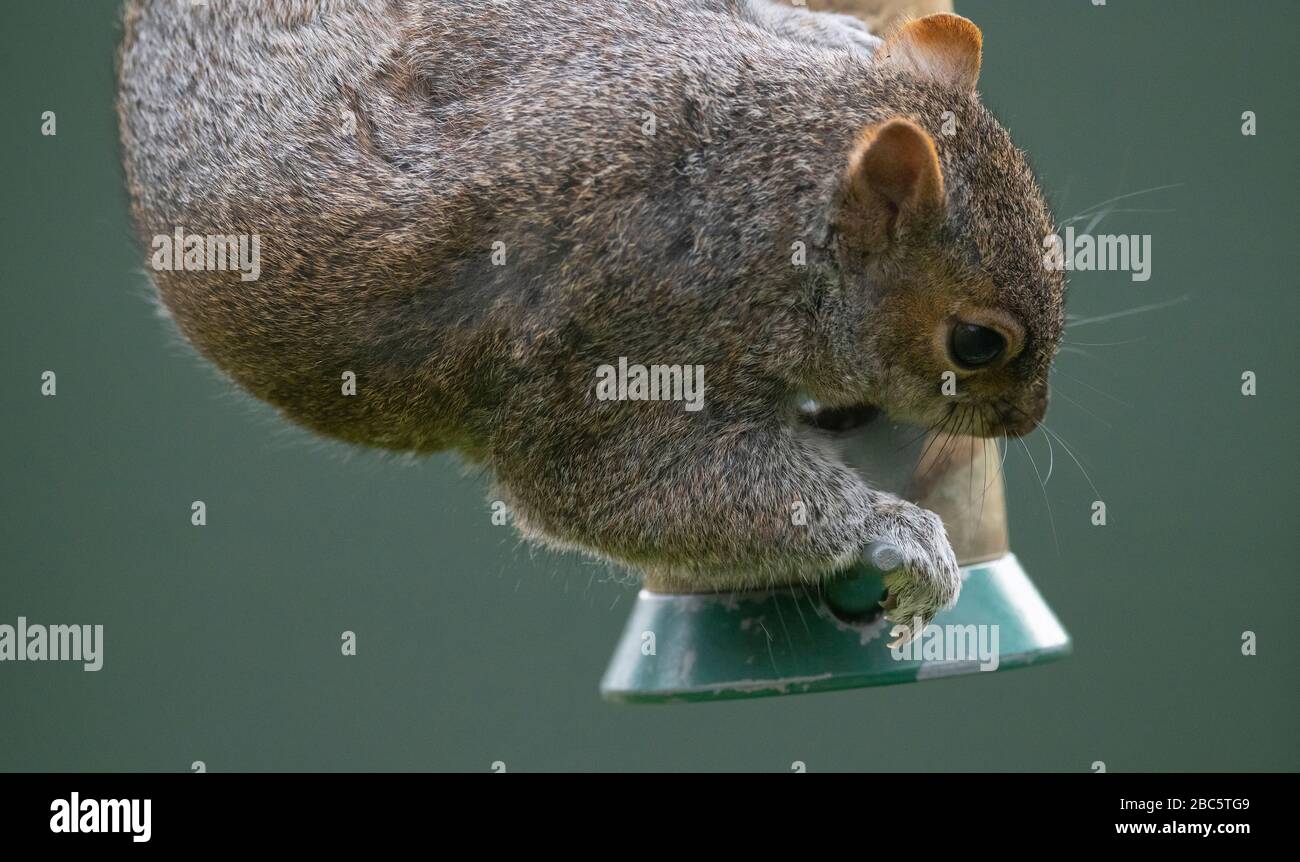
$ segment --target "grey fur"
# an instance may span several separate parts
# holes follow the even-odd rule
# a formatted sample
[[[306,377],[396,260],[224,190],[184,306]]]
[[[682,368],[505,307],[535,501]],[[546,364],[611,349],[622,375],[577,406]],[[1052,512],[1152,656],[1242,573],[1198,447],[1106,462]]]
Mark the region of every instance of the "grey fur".
[[[956,599],[959,572],[938,517],[869,486],[796,417],[794,397],[804,391],[831,405],[870,401],[898,417],[929,423],[947,414],[934,369],[915,347],[929,321],[912,319],[899,297],[923,297],[941,313],[984,284],[997,285],[991,301],[1023,322],[1033,342],[994,394],[972,386],[971,417],[1008,425],[1006,406],[1045,400],[1045,373],[1061,329],[1061,286],[1038,265],[1041,237],[1052,228],[1032,176],[1009,138],[973,96],[873,64],[874,39],[851,24],[797,10],[795,20],[740,0],[544,2],[540,0],[253,0],[194,6],[174,0],[130,0],[121,57],[120,127],[138,231],[146,240],[180,225],[199,233],[260,233],[261,280],[241,283],[237,272],[155,272],[160,293],[190,343],[243,387],[314,431],[354,443],[420,453],[455,448],[491,468],[523,534],[553,546],[579,549],[696,589],[825,576],[851,562],[871,540],[890,539],[907,561],[893,582],[897,618],[928,617]],[[931,232],[876,255],[860,248],[842,209],[847,157],[867,126],[908,116],[934,136],[943,169],[950,216]],[[693,414],[670,402],[596,401],[594,369],[623,355],[642,363],[703,364],[708,376],[704,410]],[[340,395],[340,374],[350,369],[360,378],[357,396]],[[807,266],[791,265],[792,243],[807,244]],[[806,527],[791,523],[796,500],[812,513]],[[951,110],[960,133],[944,137],[942,113]],[[506,266],[492,265],[493,243],[504,242]]]

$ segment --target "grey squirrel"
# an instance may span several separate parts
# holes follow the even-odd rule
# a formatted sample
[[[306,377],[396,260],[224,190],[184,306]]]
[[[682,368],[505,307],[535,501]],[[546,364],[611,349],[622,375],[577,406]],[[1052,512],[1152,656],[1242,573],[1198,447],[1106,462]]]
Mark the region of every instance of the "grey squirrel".
[[[1047,374],[1063,329],[1063,278],[1041,264],[1042,241],[1054,227],[1026,160],[975,94],[983,38],[973,23],[948,13],[912,20],[880,43],[849,19],[748,0],[338,0],[251,0],[194,5],[167,0],[129,0],[120,59],[119,126],[139,236],[258,234],[261,264],[255,281],[216,267],[162,268],[152,274],[164,304],[192,345],[245,389],[311,430],[351,443],[422,453],[453,449],[488,467],[524,536],[652,572],[657,581],[697,590],[825,578],[852,563],[873,540],[899,547],[904,565],[886,579],[891,620],[927,620],[957,597],[961,577],[937,515],[871,487],[797,411],[805,395],[832,409],[868,405],[898,419],[986,436],[1027,434],[1046,410]],[[620,362],[701,367],[708,381],[699,411],[662,401],[596,398],[597,369]],[[340,389],[345,373],[356,374],[355,396]]]

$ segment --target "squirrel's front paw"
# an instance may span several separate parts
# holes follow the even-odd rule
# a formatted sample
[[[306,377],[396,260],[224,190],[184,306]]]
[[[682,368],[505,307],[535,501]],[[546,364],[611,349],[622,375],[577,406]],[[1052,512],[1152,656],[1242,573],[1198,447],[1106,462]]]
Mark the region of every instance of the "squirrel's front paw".
[[[886,611],[885,619],[896,624],[891,634],[897,637],[890,647],[900,646],[913,639],[938,611],[952,606],[957,600],[961,583],[958,565],[941,519],[934,513],[914,505],[900,502],[883,511],[883,527],[878,541],[893,546],[894,555],[887,550],[873,555],[873,561],[882,571],[888,597],[881,603]]]

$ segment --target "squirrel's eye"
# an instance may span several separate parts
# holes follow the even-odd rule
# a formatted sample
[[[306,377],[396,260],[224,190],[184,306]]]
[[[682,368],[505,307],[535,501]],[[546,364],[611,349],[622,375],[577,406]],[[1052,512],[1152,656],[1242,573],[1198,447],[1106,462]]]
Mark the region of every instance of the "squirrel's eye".
[[[1000,333],[990,328],[974,324],[958,322],[953,328],[950,340],[951,354],[958,364],[967,369],[976,369],[986,366],[996,360],[1006,348],[1006,341]]]

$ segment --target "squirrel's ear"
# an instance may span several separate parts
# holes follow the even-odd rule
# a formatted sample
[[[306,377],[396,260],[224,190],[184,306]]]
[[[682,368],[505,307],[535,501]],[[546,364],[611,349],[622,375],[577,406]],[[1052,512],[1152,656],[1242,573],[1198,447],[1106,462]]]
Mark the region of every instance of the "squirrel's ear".
[[[949,13],[939,13],[908,21],[887,37],[877,56],[877,62],[904,70],[919,77],[971,92],[975,90],[981,65],[982,35],[978,27],[968,19]]]
[[[897,118],[867,129],[850,157],[846,182],[844,203],[846,214],[862,233],[869,248],[881,250],[914,226],[929,222],[942,215],[945,204],[942,172],[933,140],[924,130],[909,120]]]

